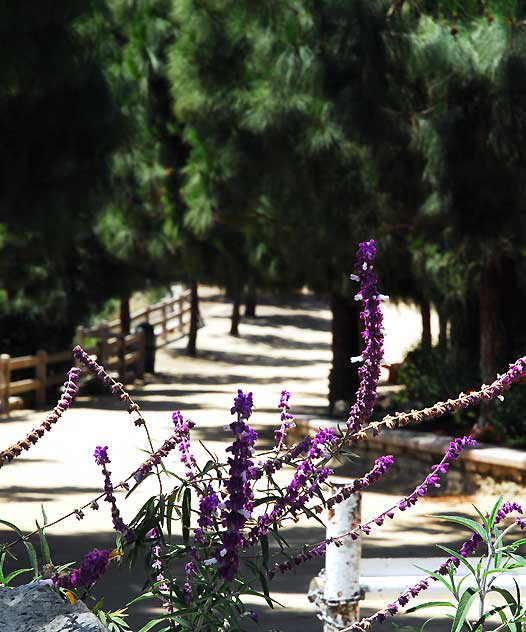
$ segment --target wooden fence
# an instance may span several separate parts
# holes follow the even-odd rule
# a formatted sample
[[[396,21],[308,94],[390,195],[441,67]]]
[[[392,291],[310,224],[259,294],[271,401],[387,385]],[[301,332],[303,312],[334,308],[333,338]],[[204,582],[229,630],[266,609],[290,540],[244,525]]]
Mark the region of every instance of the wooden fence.
[[[162,342],[167,342],[170,335],[175,331],[180,335],[184,335],[186,326],[190,320],[185,317],[190,311],[190,290],[182,291],[178,296],[166,298],[141,310],[130,313],[130,329],[134,329],[138,325],[145,322],[153,326],[156,334],[156,338]],[[120,332],[121,326],[120,319],[116,319],[88,329],[82,326],[77,328],[77,343],[82,345],[86,337],[107,338]]]
[[[66,380],[64,366],[69,362],[73,363],[72,351],[67,351],[49,354],[44,350],[39,350],[36,354],[12,358],[7,354],[0,354],[0,405],[3,412],[9,413],[9,397],[34,392],[35,405],[42,408],[46,402],[46,389],[51,386],[60,384]],[[120,320],[114,320],[93,328],[79,327],[77,331],[77,343],[83,346],[84,341],[94,343],[85,350],[91,355],[111,373],[115,373],[123,380],[128,371],[133,371],[135,377],[142,378],[144,374],[146,339],[144,330],[137,330],[137,333],[124,336],[120,334]],[[162,300],[130,315],[132,329],[145,322],[153,326],[156,336],[156,345],[166,343],[174,331],[180,336],[185,335],[189,319],[186,315],[190,312],[189,299],[190,291],[184,291],[175,297]],[[33,377],[13,380],[13,373],[29,369],[33,370]]]

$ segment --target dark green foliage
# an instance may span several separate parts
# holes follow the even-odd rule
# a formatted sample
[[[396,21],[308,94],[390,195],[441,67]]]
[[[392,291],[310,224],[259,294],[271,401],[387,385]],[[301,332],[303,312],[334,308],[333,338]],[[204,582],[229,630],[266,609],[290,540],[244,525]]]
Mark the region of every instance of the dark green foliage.
[[[487,412],[487,421],[488,425],[484,439],[491,442],[505,445],[519,449],[526,449],[526,420],[524,414],[526,403],[526,386],[523,384],[518,384],[504,396],[504,400],[491,402]]]
[[[397,398],[397,406],[413,408],[422,408],[427,407],[438,401],[444,401],[461,392],[466,392],[479,386],[478,368],[476,360],[469,356],[453,360],[452,356],[445,354],[439,347],[433,347],[429,352],[419,347],[408,353],[398,373],[399,383],[404,386],[404,390]],[[455,413],[457,421],[469,419],[473,420],[474,413],[470,408],[467,412]]]
[[[82,313],[97,308],[109,291],[114,292],[117,278],[111,279],[111,259],[99,246],[93,228],[98,211],[109,197],[112,153],[119,140],[122,118],[116,106],[105,73],[95,26],[102,19],[103,3],[59,1],[47,2],[6,2],[0,9],[1,38],[4,46],[0,70],[3,88],[0,100],[0,133],[4,147],[0,157],[0,208],[1,236],[0,267],[4,292],[0,305],[1,330],[8,333],[2,344],[2,352],[33,353],[38,348],[63,348],[70,343],[73,329]],[[92,282],[94,272],[109,260],[110,265],[104,281],[96,287]]]

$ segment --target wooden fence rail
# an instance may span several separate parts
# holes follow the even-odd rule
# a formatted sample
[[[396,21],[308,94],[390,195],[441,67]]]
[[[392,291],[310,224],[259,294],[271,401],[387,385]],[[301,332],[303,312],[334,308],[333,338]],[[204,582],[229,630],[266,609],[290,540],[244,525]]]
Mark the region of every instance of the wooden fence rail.
[[[6,354],[0,354],[0,405],[2,412],[9,413],[9,397],[34,392],[36,407],[44,407],[46,402],[46,389],[50,386],[62,383],[66,379],[63,367],[68,361],[73,362],[71,350],[51,354],[44,350],[40,350],[34,355],[22,356],[13,358]],[[87,338],[96,339],[95,344],[85,350],[110,372],[117,373],[121,381],[129,371],[133,371],[134,377],[142,378],[144,374],[146,342],[145,330],[138,329],[136,333],[124,336],[120,334],[120,320],[114,320],[94,328],[79,327],[77,331],[77,343],[82,345]],[[166,299],[131,314],[131,323],[132,329],[145,321],[154,327],[157,344],[167,342],[171,333],[185,335],[189,319],[185,317],[190,311],[188,290],[175,297]],[[13,379],[13,374],[23,369],[33,369],[33,377],[21,379]]]
[[[145,322],[153,326],[157,337],[161,337],[162,341],[166,342],[170,334],[176,330],[182,336],[190,320],[185,316],[190,313],[190,290],[182,291],[178,296],[165,298],[158,302],[130,314],[130,326],[132,330],[140,324]],[[101,325],[89,328],[80,326],[77,330],[77,342],[82,345],[83,338],[90,337],[107,337],[112,333],[119,332],[121,327],[120,318]]]

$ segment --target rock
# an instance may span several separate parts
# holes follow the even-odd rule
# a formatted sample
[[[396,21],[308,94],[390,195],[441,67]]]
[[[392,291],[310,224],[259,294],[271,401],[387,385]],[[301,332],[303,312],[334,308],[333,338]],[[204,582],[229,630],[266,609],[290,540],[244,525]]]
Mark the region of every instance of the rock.
[[[0,587],[0,631],[5,632],[107,632],[107,628],[99,620],[85,605],[82,601],[77,601],[72,605],[64,601],[51,586],[35,583],[13,588]]]

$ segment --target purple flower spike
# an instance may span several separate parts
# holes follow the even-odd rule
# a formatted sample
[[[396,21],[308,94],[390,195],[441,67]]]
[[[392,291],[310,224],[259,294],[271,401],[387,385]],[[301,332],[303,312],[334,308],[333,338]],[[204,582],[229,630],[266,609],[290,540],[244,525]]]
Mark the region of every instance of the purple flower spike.
[[[252,413],[253,404],[253,400],[252,391],[246,394],[240,389],[238,389],[238,394],[234,401],[234,405],[231,409],[231,414],[237,414],[243,419],[248,420]]]
[[[356,396],[356,401],[349,413],[347,421],[348,433],[358,432],[372,412],[377,396],[377,388],[380,375],[380,367],[383,356],[383,318],[380,306],[380,300],[388,298],[379,294],[377,288],[377,276],[373,271],[376,253],[373,239],[369,241],[360,243],[356,256],[356,275],[352,275],[351,278],[360,282],[360,289],[354,298],[363,302],[363,310],[360,315],[364,323],[364,330],[362,334],[365,341],[365,348],[361,356],[351,359],[356,362],[361,360],[362,364],[358,371],[360,378],[360,384]]]
[[[289,412],[290,408],[289,404],[290,394],[287,390],[282,390],[280,400],[278,407],[281,409],[281,424],[280,429],[274,431],[274,436],[277,443],[276,448],[276,453],[280,451],[286,436],[286,433],[289,428],[295,427],[295,423],[291,420],[295,417]]]
[[[11,462],[23,452],[29,450],[31,446],[36,444],[46,431],[50,431],[55,423],[60,419],[62,415],[70,406],[78,391],[77,381],[80,373],[80,369],[76,367],[72,367],[68,372],[68,378],[64,385],[63,393],[56,406],[40,425],[34,428],[26,437],[15,444],[4,450],[0,451],[0,467]]]
[[[111,480],[111,472],[107,470],[106,465],[111,462],[108,456],[108,447],[97,446],[94,452],[94,456],[96,464],[102,466],[102,472],[104,476],[105,484],[104,483],[105,497],[105,501],[110,503],[111,507],[112,520],[114,528],[117,531],[127,538],[131,537],[131,533],[127,526],[123,521],[116,503],[116,499],[113,493],[114,489]]]
[[[102,465],[110,462],[107,452],[108,446],[101,447],[100,445],[95,448],[94,455],[95,461],[97,465]]]
[[[190,430],[196,425],[190,420],[185,421],[180,411],[176,411],[172,413],[172,417],[175,427],[175,431],[173,437],[178,444],[178,449],[180,453],[180,460],[185,466],[186,475],[190,478],[194,476],[197,465],[194,455],[190,451]]]
[[[160,464],[162,458],[166,457],[170,451],[177,447],[180,453],[180,460],[185,466],[187,477],[191,478],[195,475],[196,462],[194,457],[190,451],[190,430],[196,425],[190,420],[184,421],[183,417],[179,410],[172,413],[172,418],[175,428],[174,433],[164,442],[162,446],[149,457],[133,474],[137,483],[142,481],[156,465]]]
[[[72,569],[67,574],[56,576],[53,580],[56,587],[67,589],[76,589],[92,585],[98,581],[105,572],[109,564],[110,556],[110,552],[106,550],[99,550],[96,549],[85,555],[82,563],[79,569]]]
[[[234,435],[234,440],[232,444],[226,451],[232,455],[228,457],[229,471],[229,478],[226,484],[227,496],[223,513],[223,524],[226,529],[222,534],[221,543],[214,558],[221,561],[218,573],[221,577],[229,581],[235,577],[239,569],[239,549],[244,541],[241,531],[253,511],[253,490],[250,482],[254,464],[251,458],[254,452],[254,445],[258,434],[242,420],[251,415],[252,401],[252,394],[244,395],[240,389],[231,413],[237,413],[238,417],[237,421],[230,424],[230,428]]]

